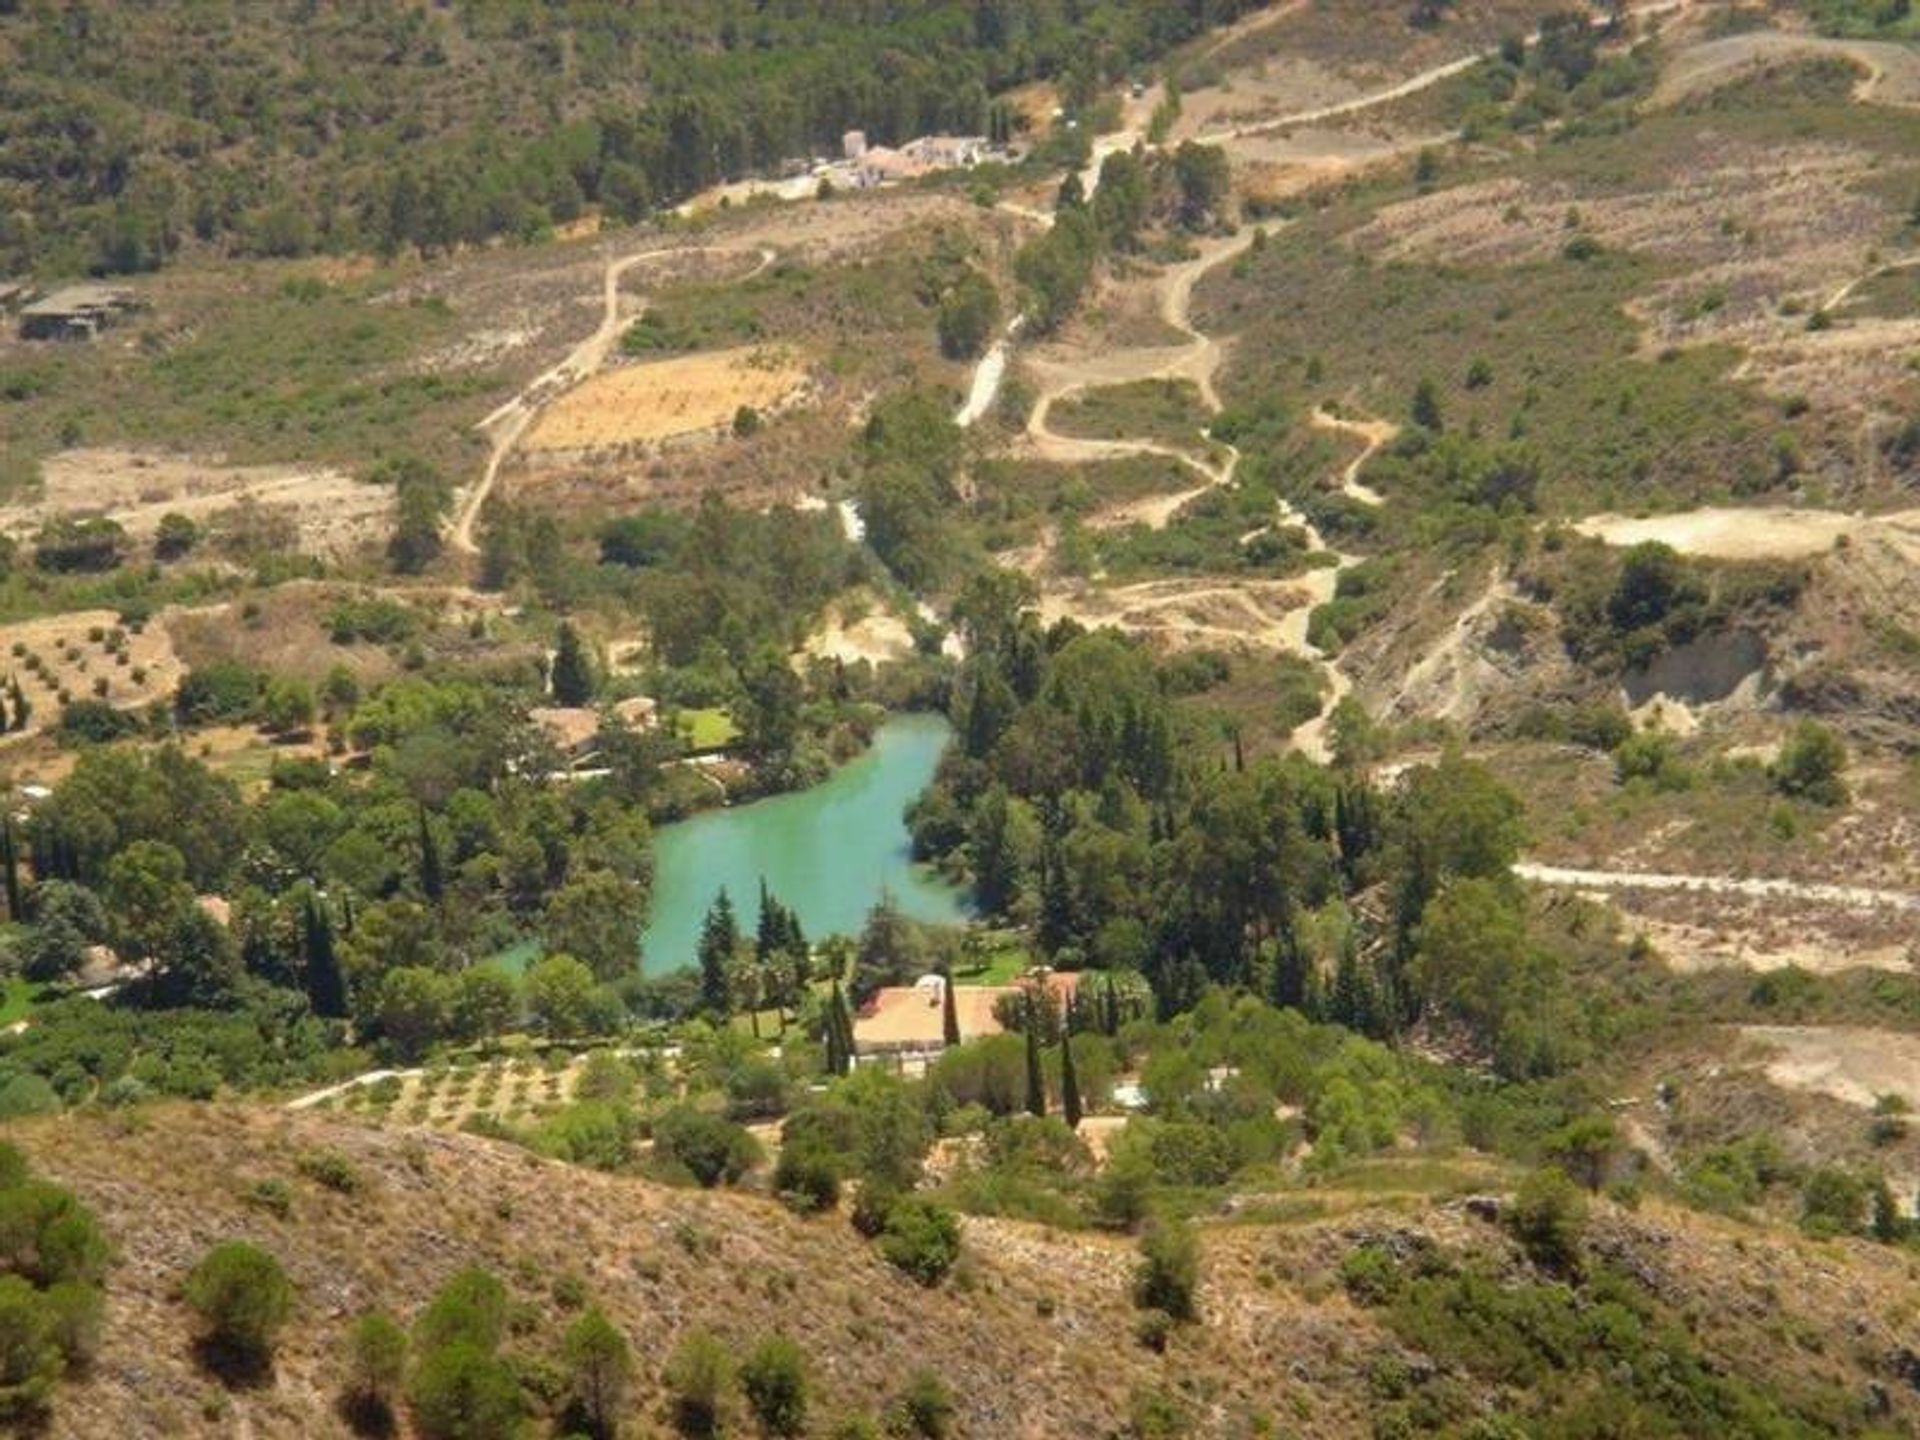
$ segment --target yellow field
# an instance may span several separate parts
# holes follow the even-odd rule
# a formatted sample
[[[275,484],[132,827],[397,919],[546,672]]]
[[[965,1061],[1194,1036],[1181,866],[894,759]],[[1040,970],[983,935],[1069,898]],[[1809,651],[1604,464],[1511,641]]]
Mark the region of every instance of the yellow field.
[[[534,451],[582,450],[653,441],[729,425],[743,405],[763,410],[789,399],[806,379],[790,353],[764,347],[745,347],[614,369],[596,376],[555,401],[536,422],[524,445]]]

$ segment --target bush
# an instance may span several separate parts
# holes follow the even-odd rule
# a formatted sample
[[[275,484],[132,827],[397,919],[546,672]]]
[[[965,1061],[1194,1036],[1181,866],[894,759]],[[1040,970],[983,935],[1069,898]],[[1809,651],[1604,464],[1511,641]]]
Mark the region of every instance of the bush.
[[[53,1337],[52,1317],[42,1296],[22,1277],[11,1275],[0,1276],[0,1418],[25,1421],[43,1412],[63,1369],[61,1353]]]
[[[888,1429],[892,1434],[929,1440],[945,1440],[952,1432],[956,1407],[951,1390],[939,1376],[930,1370],[922,1369],[910,1376],[906,1387],[890,1408]]]
[[[783,1147],[774,1171],[773,1182],[775,1191],[789,1208],[800,1214],[816,1214],[832,1209],[838,1204],[841,1184],[839,1162],[832,1152],[820,1146],[802,1144]]]
[[[957,1259],[960,1251],[960,1229],[956,1215],[926,1199],[911,1196],[900,1199],[890,1210],[878,1242],[883,1258],[929,1288],[940,1283]]]
[[[708,1332],[697,1331],[687,1336],[675,1351],[665,1370],[665,1382],[671,1398],[675,1426],[686,1436],[709,1436],[716,1432],[721,1401],[731,1379],[731,1358],[727,1346]]]
[[[851,1224],[859,1233],[869,1238],[876,1238],[885,1230],[889,1217],[902,1196],[898,1189],[882,1181],[869,1178],[861,1180],[850,1216]]]
[[[430,1440],[507,1440],[518,1433],[525,1407],[520,1385],[512,1370],[488,1349],[463,1339],[424,1353],[408,1390],[409,1405],[418,1430]]]
[[[400,1325],[384,1313],[369,1312],[360,1316],[349,1331],[344,1353],[345,1395],[350,1407],[370,1421],[390,1420],[391,1406],[403,1378],[408,1350],[408,1337]]]
[[[584,1312],[566,1331],[562,1348],[574,1416],[592,1436],[610,1436],[615,1432],[634,1366],[627,1338],[596,1308]]]
[[[1866,1222],[1870,1189],[1862,1180],[1844,1171],[1828,1167],[1815,1170],[1808,1176],[1803,1188],[1801,1226],[1809,1234],[1824,1237],[1860,1233]]]
[[[1522,1182],[1507,1213],[1506,1222],[1517,1240],[1535,1264],[1556,1272],[1577,1270],[1588,1208],[1586,1195],[1557,1165],[1534,1171]]]
[[[1770,778],[1781,793],[1822,805],[1837,806],[1847,803],[1848,790],[1842,777],[1847,761],[1846,746],[1832,730],[1816,721],[1804,720],[1793,727],[1770,771]]]
[[[804,1357],[798,1346],[786,1336],[774,1335],[761,1342],[742,1364],[740,1379],[750,1407],[765,1433],[780,1437],[796,1437],[804,1432],[807,1406],[807,1386]]]
[[[291,1311],[294,1290],[275,1257],[246,1242],[226,1242],[211,1249],[188,1277],[183,1296],[200,1321],[203,1342],[215,1363],[226,1362],[245,1370],[261,1370],[270,1364],[275,1342]]]
[[[742,1126],[688,1106],[679,1106],[663,1114],[654,1124],[655,1154],[684,1168],[704,1188],[737,1183],[762,1158],[759,1144]]]
[[[1179,1220],[1160,1220],[1148,1227],[1141,1240],[1142,1260],[1135,1277],[1134,1300],[1142,1308],[1161,1311],[1176,1321],[1191,1321],[1197,1317],[1196,1297],[1199,1281],[1199,1248],[1191,1229]]]
[[[507,1293],[499,1280],[484,1270],[473,1268],[458,1273],[445,1285],[415,1323],[414,1339],[423,1351],[465,1342],[491,1353],[505,1334],[509,1309]]]

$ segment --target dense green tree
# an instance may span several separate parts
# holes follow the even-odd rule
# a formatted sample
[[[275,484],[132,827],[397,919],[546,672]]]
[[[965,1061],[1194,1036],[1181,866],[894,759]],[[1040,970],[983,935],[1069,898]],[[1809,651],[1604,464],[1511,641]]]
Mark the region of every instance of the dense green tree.
[[[697,949],[697,957],[701,979],[700,990],[703,1007],[715,1018],[723,1020],[733,1012],[733,969],[741,941],[732,903],[726,890],[723,886],[717,894],[704,919]]]
[[[797,1344],[784,1335],[773,1335],[760,1342],[740,1365],[740,1381],[750,1408],[765,1435],[777,1437],[797,1437],[805,1432],[808,1403],[808,1388],[804,1355]]]
[[[546,1034],[556,1037],[579,1036],[590,1034],[601,1015],[593,972],[581,961],[565,954],[550,954],[529,967],[525,983],[527,1009],[535,1024]]]
[[[188,1276],[182,1294],[199,1321],[202,1341],[217,1364],[245,1371],[263,1370],[270,1364],[278,1335],[292,1312],[294,1290],[275,1257],[251,1244],[236,1241],[220,1243],[209,1250]]]
[[[586,1310],[567,1330],[562,1341],[562,1359],[566,1368],[573,1413],[584,1432],[598,1440],[607,1440],[617,1433],[619,1417],[625,1405],[634,1367],[631,1348],[625,1335],[597,1308]]]
[[[544,929],[547,944],[584,962],[599,981],[612,983],[634,974],[638,964],[638,937],[645,919],[646,895],[642,885],[603,869],[594,869],[572,879],[553,894],[546,907]]]
[[[405,1330],[384,1312],[370,1311],[357,1317],[348,1333],[343,1354],[343,1393],[347,1408],[361,1429],[383,1431],[392,1427],[394,1403],[404,1378],[408,1354],[408,1338]]]
[[[550,673],[550,686],[555,702],[563,706],[584,706],[591,703],[598,687],[592,662],[578,633],[570,623],[562,622],[559,628]]]

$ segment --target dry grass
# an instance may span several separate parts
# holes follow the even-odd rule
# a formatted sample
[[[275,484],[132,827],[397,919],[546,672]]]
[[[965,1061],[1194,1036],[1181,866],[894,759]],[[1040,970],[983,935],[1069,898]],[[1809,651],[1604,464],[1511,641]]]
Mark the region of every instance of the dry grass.
[[[764,411],[790,401],[805,382],[805,372],[782,350],[747,347],[621,368],[595,377],[560,399],[542,415],[524,444],[532,451],[591,450],[654,441],[714,429],[731,423],[741,407]]]
[[[60,718],[62,689],[75,700],[102,698],[119,708],[134,708],[172,697],[184,668],[165,625],[149,622],[137,632],[123,625],[116,613],[106,610],[84,610],[0,626],[0,664],[20,685],[32,707],[28,734],[56,726]],[[112,642],[114,634],[124,635],[124,645],[116,652]],[[104,678],[108,693],[97,696],[95,685]],[[42,663],[37,672],[29,667],[29,658],[37,656]]]

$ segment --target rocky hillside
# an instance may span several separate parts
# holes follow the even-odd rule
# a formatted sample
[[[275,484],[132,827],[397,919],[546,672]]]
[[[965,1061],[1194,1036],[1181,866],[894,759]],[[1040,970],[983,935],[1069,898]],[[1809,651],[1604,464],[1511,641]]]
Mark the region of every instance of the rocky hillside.
[[[676,1342],[707,1326],[740,1351],[777,1329],[798,1339],[810,1360],[814,1434],[852,1413],[880,1413],[918,1368],[937,1370],[956,1397],[958,1435],[1365,1435],[1388,1412],[1465,1421],[1477,1413],[1605,1421],[1607,1353],[1654,1344],[1669,1414],[1719,1415],[1727,1428],[1646,1433],[1755,1433],[1763,1415],[1779,1415],[1783,1434],[1906,1432],[1920,1421],[1920,1368],[1912,1325],[1920,1307],[1920,1257],[1849,1242],[1812,1242],[1647,1206],[1632,1213],[1597,1203],[1574,1272],[1561,1279],[1536,1269],[1508,1237],[1493,1197],[1420,1199],[1416,1191],[1475,1173],[1455,1166],[1382,1172],[1381,1192],[1344,1191],[1268,1213],[1252,1203],[1204,1226],[1199,1322],[1177,1328],[1162,1354],[1142,1343],[1129,1293],[1137,1252],[1129,1238],[978,1219],[966,1221],[966,1258],[940,1289],[924,1289],[883,1263],[840,1214],[801,1220],[763,1194],[684,1191],[567,1167],[479,1138],[364,1127],[259,1108],[184,1106],[27,1124],[15,1135],[37,1166],[92,1205],[116,1246],[103,1348],[89,1374],[59,1387],[51,1435],[330,1435],[350,1433],[338,1410],[341,1339],[355,1314],[378,1305],[408,1321],[457,1270],[479,1264],[506,1280],[517,1307],[508,1348],[536,1374],[584,1291],[631,1337],[639,1368],[633,1434],[665,1432],[671,1417],[661,1372]],[[298,1296],[272,1375],[252,1388],[227,1389],[196,1365],[180,1282],[211,1243],[248,1238],[282,1259]]]

